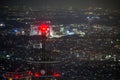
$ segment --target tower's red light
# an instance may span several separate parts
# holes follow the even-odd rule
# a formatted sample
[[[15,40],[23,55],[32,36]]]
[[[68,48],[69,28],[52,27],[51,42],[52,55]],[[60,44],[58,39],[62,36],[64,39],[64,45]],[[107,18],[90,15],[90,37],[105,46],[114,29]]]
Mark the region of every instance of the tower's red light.
[[[34,74],[35,77],[39,77],[41,75],[37,72],[35,73]]]
[[[42,34],[46,34],[49,30],[49,28],[47,24],[41,24],[39,28],[38,27],[39,30]]]
[[[58,73],[53,74],[54,77],[58,77],[62,76]]]
[[[18,79],[23,78],[23,74],[14,74],[14,76],[13,74],[14,78]]]
[[[15,75],[15,78],[18,79],[19,77],[19,75]]]
[[[32,75],[32,73],[33,72],[29,71],[27,73],[28,76]]]

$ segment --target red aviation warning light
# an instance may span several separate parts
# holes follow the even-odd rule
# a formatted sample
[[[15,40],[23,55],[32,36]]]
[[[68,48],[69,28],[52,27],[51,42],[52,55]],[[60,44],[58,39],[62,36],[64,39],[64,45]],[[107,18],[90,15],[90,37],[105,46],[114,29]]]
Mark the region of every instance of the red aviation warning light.
[[[13,78],[18,79],[20,79],[24,77],[23,74],[13,74]]]
[[[34,77],[40,77],[40,73],[36,72],[34,73]]]
[[[11,78],[16,79],[20,79],[24,77],[23,73],[13,73],[15,72],[11,73],[8,73],[10,72],[6,73],[2,76],[5,78]]]
[[[54,77],[59,78],[61,76],[60,73],[54,73],[53,75]]]
[[[42,35],[46,35],[49,31],[49,26],[46,24],[41,24],[38,28],[38,29],[41,33]]]
[[[31,70],[30,72],[29,70],[27,73],[28,76],[31,76],[32,74]]]

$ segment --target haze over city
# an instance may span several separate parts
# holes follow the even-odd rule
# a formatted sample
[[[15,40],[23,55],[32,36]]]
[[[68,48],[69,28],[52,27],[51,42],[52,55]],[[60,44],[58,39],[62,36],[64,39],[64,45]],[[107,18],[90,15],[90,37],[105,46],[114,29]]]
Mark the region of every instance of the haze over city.
[[[52,8],[59,8],[57,9],[62,8],[67,8],[71,7],[77,9],[79,9],[91,7],[100,7],[110,9],[120,9],[119,3],[120,5],[120,0],[1,0],[1,5],[23,5],[28,6],[33,8],[38,9],[42,7],[43,8],[44,7],[49,8],[47,7]]]

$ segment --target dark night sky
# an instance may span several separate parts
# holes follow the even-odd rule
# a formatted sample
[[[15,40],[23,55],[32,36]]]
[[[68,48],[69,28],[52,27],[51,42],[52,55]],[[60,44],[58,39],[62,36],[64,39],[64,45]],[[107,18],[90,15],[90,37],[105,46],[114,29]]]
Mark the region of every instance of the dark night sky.
[[[66,8],[71,7],[81,9],[82,8],[86,8],[90,6],[95,7],[100,7],[114,9],[120,9],[119,3],[120,5],[120,0],[0,0],[2,2],[0,4],[9,5],[25,5],[35,8],[46,7],[50,7],[54,8],[52,7],[56,8],[54,7],[59,8]]]

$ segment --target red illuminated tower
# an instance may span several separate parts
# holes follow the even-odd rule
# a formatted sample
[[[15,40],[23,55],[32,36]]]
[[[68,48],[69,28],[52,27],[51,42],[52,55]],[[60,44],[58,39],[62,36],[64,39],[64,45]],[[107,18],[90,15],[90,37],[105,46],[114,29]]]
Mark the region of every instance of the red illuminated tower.
[[[47,24],[41,24],[38,28],[39,32],[40,31],[42,38],[42,49],[44,54],[45,49],[45,45],[47,37],[47,36],[49,33],[50,28],[49,27]]]
[[[36,69],[37,70],[33,71],[33,77],[34,75],[33,79],[36,80],[38,80],[38,78],[42,80],[47,80],[47,79],[51,80],[49,79],[55,80],[59,80],[61,75],[58,69],[59,69],[59,65],[60,61],[55,61],[57,60],[49,58],[51,57],[51,56],[55,58],[56,53],[51,51],[47,51],[46,48],[46,44],[47,46],[46,42],[48,34],[49,36],[50,30],[49,24],[44,24],[46,23],[41,24],[38,28],[40,34],[41,32],[40,38],[41,36],[42,50],[39,50],[39,53],[35,55],[39,55],[37,56],[42,57],[40,62],[39,60],[33,61],[28,61],[28,63],[29,63],[33,66],[34,64]]]
[[[53,54],[52,58],[55,54],[55,52],[47,51],[46,48],[46,41],[48,34],[49,36],[50,28],[48,24],[42,24],[38,27],[38,31],[39,30],[41,34],[42,44],[42,52],[40,49],[40,53],[42,53],[41,56],[42,56],[42,60],[40,61],[30,61],[30,63],[32,63],[36,65],[38,69],[33,75],[35,75],[33,76],[41,79],[42,80],[52,79],[51,78],[54,80],[59,80],[59,79],[61,75],[58,69],[60,68],[58,68],[59,66],[59,62],[61,61],[57,61],[53,59],[54,60],[50,59],[51,54],[52,56]],[[34,78],[35,80],[37,79],[35,78]]]

